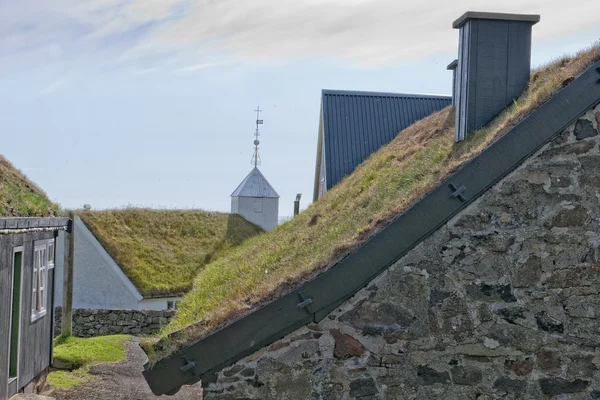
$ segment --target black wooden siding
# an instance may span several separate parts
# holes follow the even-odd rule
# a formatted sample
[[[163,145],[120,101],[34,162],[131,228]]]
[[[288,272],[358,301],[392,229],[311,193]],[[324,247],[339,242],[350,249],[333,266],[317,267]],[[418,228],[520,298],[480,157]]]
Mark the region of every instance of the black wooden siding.
[[[452,98],[448,96],[440,96],[366,92],[341,91],[335,90],[322,90],[322,97],[323,145],[325,159],[326,189],[330,189],[344,177],[352,173],[354,169],[374,152],[395,138],[398,133],[420,119],[451,104]]]
[[[11,301],[13,251],[15,247],[23,246],[22,290],[21,295],[21,322],[19,360],[19,390],[41,373],[50,365],[52,348],[52,314],[54,307],[54,269],[48,270],[47,295],[47,315],[31,323],[31,313],[34,241],[55,238],[55,231],[40,231],[36,232],[0,235],[0,400],[8,399],[7,387],[9,354]],[[55,260],[55,264],[61,260]]]

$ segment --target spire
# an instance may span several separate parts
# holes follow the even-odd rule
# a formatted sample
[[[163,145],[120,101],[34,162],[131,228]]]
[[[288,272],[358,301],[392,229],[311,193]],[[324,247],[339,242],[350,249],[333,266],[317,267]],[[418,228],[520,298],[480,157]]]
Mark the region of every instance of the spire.
[[[256,129],[254,135],[255,136],[254,145],[255,146],[253,155],[251,161],[255,168],[256,167],[261,164],[261,161],[259,153],[259,147],[260,142],[258,138],[260,136],[259,129],[259,124],[263,124],[263,120],[259,118],[259,113],[262,111],[258,105],[256,110],[254,110],[257,114],[256,125]]]

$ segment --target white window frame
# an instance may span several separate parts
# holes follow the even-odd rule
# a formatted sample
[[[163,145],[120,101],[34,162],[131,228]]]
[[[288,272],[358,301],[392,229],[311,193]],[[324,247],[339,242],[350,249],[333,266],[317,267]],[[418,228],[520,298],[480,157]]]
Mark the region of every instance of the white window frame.
[[[32,323],[43,317],[47,314],[48,288],[48,271],[54,268],[55,248],[55,244],[54,239],[34,241],[33,262],[32,290],[31,319]]]

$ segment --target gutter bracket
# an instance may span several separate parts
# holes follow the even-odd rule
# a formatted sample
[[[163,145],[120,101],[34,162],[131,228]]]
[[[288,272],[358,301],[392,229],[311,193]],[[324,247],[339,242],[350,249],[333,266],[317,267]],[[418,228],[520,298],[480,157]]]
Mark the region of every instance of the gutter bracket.
[[[462,185],[458,188],[452,181],[449,185],[453,192],[451,194],[452,197],[457,198],[462,202],[465,202],[466,200],[463,194],[466,190],[466,186]]]
[[[196,364],[195,360],[190,360],[188,356],[184,354],[182,357],[184,364],[180,369],[183,372],[191,371],[193,373],[192,374],[196,375],[195,371],[193,369],[196,365]]]
[[[307,298],[304,296],[302,292],[298,292],[298,295],[301,301],[301,302],[297,304],[298,309],[299,308],[305,308],[308,313],[311,314],[313,313],[312,309],[310,305],[311,303],[312,305],[313,300],[311,297]]]

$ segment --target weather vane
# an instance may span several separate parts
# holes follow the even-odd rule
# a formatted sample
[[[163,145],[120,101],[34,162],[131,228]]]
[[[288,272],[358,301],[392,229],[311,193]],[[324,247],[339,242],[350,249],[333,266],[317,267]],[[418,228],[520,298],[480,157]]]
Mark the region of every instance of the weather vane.
[[[254,145],[255,146],[253,155],[251,161],[252,164],[256,167],[261,164],[261,160],[259,154],[259,147],[258,147],[260,143],[259,139],[258,139],[260,135],[259,130],[259,124],[263,124],[263,120],[259,118],[259,113],[262,111],[258,105],[256,110],[254,110],[257,114],[256,125],[256,129],[254,135],[255,136]]]

